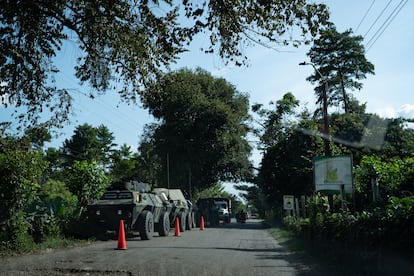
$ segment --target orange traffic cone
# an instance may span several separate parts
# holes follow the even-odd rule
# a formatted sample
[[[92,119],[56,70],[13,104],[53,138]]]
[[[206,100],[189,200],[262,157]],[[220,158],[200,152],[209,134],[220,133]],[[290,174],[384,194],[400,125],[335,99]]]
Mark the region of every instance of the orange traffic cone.
[[[177,216],[175,223],[175,236],[179,237],[180,235],[180,226],[179,219]]]
[[[125,235],[124,224],[124,220],[120,220],[120,223],[118,237],[118,244],[117,249],[124,250],[126,249],[126,242]]]
[[[201,216],[200,221],[200,230],[204,230],[204,220],[203,216]]]

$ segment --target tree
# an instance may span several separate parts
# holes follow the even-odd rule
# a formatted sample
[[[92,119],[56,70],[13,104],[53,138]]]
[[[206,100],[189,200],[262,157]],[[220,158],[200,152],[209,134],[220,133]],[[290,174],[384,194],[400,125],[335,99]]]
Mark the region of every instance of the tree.
[[[75,160],[80,161],[84,160],[91,161],[97,161],[101,165],[109,165],[109,155],[113,146],[116,146],[113,142],[114,138],[113,135],[106,126],[102,125],[97,128],[87,124],[77,126],[72,137],[64,141],[63,146],[61,150],[66,160],[66,166],[71,166]]]
[[[336,154],[352,154],[354,163],[359,164],[360,160],[367,155],[375,155],[385,159],[389,159],[395,157],[404,158],[413,157],[414,146],[412,142],[414,138],[414,131],[406,126],[406,122],[403,118],[388,119],[382,118],[375,114],[365,113],[365,105],[358,106],[356,100],[351,102],[353,107],[353,112],[342,114],[334,112],[331,116],[331,130],[334,144],[336,145]]]
[[[397,156],[384,160],[379,156],[375,155],[367,156],[369,155],[363,157],[360,163],[355,170],[355,186],[358,209],[362,210],[372,204],[373,198],[372,182],[375,178],[378,184],[378,192],[375,203],[376,205],[380,204],[385,205],[391,196],[403,197],[404,196],[412,196],[414,192],[414,187],[413,183],[414,175],[414,168],[413,170],[414,160],[412,157],[406,158],[401,158]]]
[[[48,162],[48,166],[44,173],[44,178],[49,179],[47,178],[51,178],[57,180],[64,181],[65,177],[62,172],[66,159],[62,156],[62,152],[56,148],[50,147],[51,148],[47,148],[44,154],[44,159]]]
[[[134,157],[131,151],[131,147],[125,144],[120,147],[120,150],[114,150],[111,156],[112,163],[110,167],[111,171],[111,181],[117,181],[122,179],[131,178],[135,174],[136,166],[135,162]]]
[[[80,50],[75,69],[77,78],[83,83],[89,83],[94,90],[101,92],[118,89],[121,97],[129,101],[135,102],[140,92],[160,76],[162,70],[178,59],[180,53],[188,49],[189,43],[196,34],[203,33],[209,37],[211,45],[204,52],[217,53],[226,60],[239,64],[247,61],[242,50],[247,44],[257,43],[271,47],[283,45],[307,43],[328,23],[328,10],[324,4],[309,4],[304,0],[282,1],[275,0],[263,1],[234,1],[230,3],[219,0],[212,0],[203,2],[183,0],[182,4],[169,0],[157,1],[89,0],[24,1],[4,0],[0,8],[0,82],[5,85],[1,85],[0,94],[2,100],[15,108],[16,118],[34,125],[41,119],[41,115],[51,111],[49,124],[58,125],[67,118],[73,101],[68,87],[57,87],[54,78],[59,72],[54,59],[66,42],[70,41]],[[298,33],[297,38],[284,35],[287,33]],[[94,97],[95,91],[89,96]]]
[[[318,130],[318,126],[311,117],[310,113],[306,110],[299,114],[294,110],[299,104],[292,93],[286,93],[281,100],[276,101],[275,110],[268,110],[259,105],[254,106],[253,110],[257,112],[260,116],[264,130],[259,137],[264,144],[263,151],[263,157],[258,172],[255,183],[262,192],[267,202],[261,203],[257,197],[255,200],[261,208],[268,206],[276,206],[282,204],[283,195],[288,194],[298,196],[310,193],[313,189],[312,172],[312,161],[313,157],[319,155],[322,150],[322,140],[320,136],[316,134]],[[287,115],[297,119],[289,121]]]
[[[265,211],[269,209],[267,204],[266,199],[261,189],[256,185],[237,184],[239,185],[235,185],[236,189],[244,192],[246,192],[242,194],[242,196],[245,200],[249,206],[254,207],[251,209],[255,209],[260,215],[260,216],[264,217],[265,213]]]
[[[299,102],[292,93],[286,93],[280,101],[279,99],[276,103],[270,102],[270,105],[275,105],[275,110],[270,110],[264,109],[261,104],[256,104],[252,106],[252,110],[257,113],[260,117],[260,128],[255,131],[259,136],[263,148],[274,146],[279,141],[283,139],[284,128],[288,127],[285,120],[286,120],[288,116],[293,115],[295,111],[295,108],[299,106]]]
[[[165,175],[163,171],[165,167],[162,163],[162,160],[158,154],[155,147],[154,132],[158,126],[155,124],[149,124],[145,126],[144,133],[139,144],[138,151],[135,157],[135,170],[134,177],[138,180],[153,184],[155,188],[156,187],[160,187],[160,183],[165,183]]]
[[[115,137],[114,137],[113,133],[109,131],[109,130],[106,126],[102,125],[101,125],[97,127],[96,132],[97,130],[96,137],[98,150],[98,154],[99,158],[97,160],[101,162],[103,164],[109,164],[112,152],[113,147],[117,146],[114,142]]]
[[[314,44],[307,54],[310,58],[311,62],[320,70],[306,79],[312,83],[318,82],[319,84],[315,89],[316,94],[318,99],[318,103],[322,102],[323,98],[322,93],[327,86],[326,97],[327,95],[329,105],[338,105],[342,102],[345,113],[349,112],[350,90],[361,89],[362,87],[360,80],[365,79],[367,74],[374,74],[374,65],[365,58],[365,50],[362,44],[363,36],[352,36],[352,30],[348,30],[342,33],[338,32],[335,27],[331,26],[323,32],[319,38],[314,41]]]
[[[27,241],[27,237],[30,225],[25,219],[25,210],[33,201],[37,199],[37,192],[40,188],[39,181],[43,171],[47,165],[39,151],[29,151],[16,147],[17,141],[11,137],[5,138],[0,138],[0,200],[2,207],[0,210],[0,241],[3,246],[13,249],[22,248]]]
[[[102,194],[109,183],[108,179],[105,174],[103,168],[99,167],[97,163],[93,161],[89,162],[85,160],[80,161],[75,161],[71,170],[68,175],[67,186],[70,191],[78,200],[78,204],[82,204],[86,196],[89,201],[93,201],[99,199]]]
[[[172,186],[179,187],[189,187],[183,183],[188,183],[191,174],[192,185],[200,189],[216,184],[220,180],[239,180],[251,176],[251,170],[249,161],[250,147],[246,139],[248,130],[247,123],[249,119],[248,110],[248,97],[236,91],[234,86],[220,78],[216,79],[206,72],[200,69],[193,71],[184,69],[167,74],[149,93],[144,94],[143,103],[160,123],[151,129],[153,135],[149,135],[154,142],[155,152],[162,162],[162,180],[166,184],[168,166],[170,169]]]
[[[45,142],[50,142],[52,137],[49,131],[46,127],[42,126],[38,126],[40,127],[34,127],[26,129],[25,134],[25,138],[30,140],[31,146],[34,150],[41,150],[43,147]]]
[[[230,198],[232,197],[231,194],[230,194],[224,190],[224,188],[223,184],[219,183],[216,183],[216,184],[209,187],[201,190],[196,193],[193,198],[194,200],[195,201],[196,201],[201,198],[218,197],[225,197]]]
[[[310,132],[317,133],[317,125],[311,120],[304,120],[297,125],[291,127],[285,135],[285,139],[280,141],[273,146],[268,148],[264,153],[257,177],[256,182],[263,192],[267,200],[268,206],[280,206],[284,195],[288,194],[298,196],[313,193],[313,182],[312,163],[313,157],[320,155],[323,149],[323,144],[320,137],[316,135],[310,135]],[[306,128],[306,132],[302,131]]]
[[[411,128],[407,128],[405,119],[399,118],[395,118],[393,119],[384,119],[386,123],[382,123],[382,126],[386,126],[386,131],[383,131],[384,135],[384,140],[381,146],[380,154],[385,158],[398,157],[402,158],[413,157],[414,149],[414,143],[413,145],[414,137],[414,130]]]

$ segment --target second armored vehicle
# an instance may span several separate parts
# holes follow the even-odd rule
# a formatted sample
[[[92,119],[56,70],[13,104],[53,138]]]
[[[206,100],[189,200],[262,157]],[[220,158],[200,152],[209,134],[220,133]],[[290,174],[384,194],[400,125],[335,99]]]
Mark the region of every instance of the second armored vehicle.
[[[174,224],[177,217],[179,220],[180,231],[191,230],[194,225],[193,220],[194,222],[194,216],[191,202],[185,198],[183,192],[179,189],[174,189],[156,188],[152,191],[159,195],[163,194],[167,196],[168,202],[172,204],[172,208],[170,213],[170,217],[171,227],[175,227]]]

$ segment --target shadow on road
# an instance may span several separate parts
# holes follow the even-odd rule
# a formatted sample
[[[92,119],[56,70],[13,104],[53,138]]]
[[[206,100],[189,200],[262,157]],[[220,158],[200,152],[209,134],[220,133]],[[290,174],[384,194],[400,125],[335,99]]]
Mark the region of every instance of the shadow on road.
[[[267,228],[263,225],[263,220],[257,219],[251,219],[246,221],[246,223],[237,223],[236,220],[232,219],[232,222],[226,224],[222,223],[221,223],[217,226],[213,227],[211,226],[207,226],[207,228],[228,228],[232,229],[255,230]]]
[[[246,252],[253,253],[257,259],[280,260],[285,261],[290,265],[286,265],[286,268],[294,267],[296,271],[295,275],[299,276],[328,275],[337,275],[334,273],[332,274],[332,270],[330,273],[324,272],[319,268],[309,263],[304,262],[303,258],[298,256],[295,254],[290,252],[283,247],[275,248],[248,248],[226,247],[215,247],[187,246],[179,246],[167,247],[159,246],[157,247],[152,246],[148,247],[139,247],[142,249],[148,248],[149,249],[159,248],[160,249],[169,249],[177,251],[186,250],[193,250],[196,252],[202,251],[217,250],[229,251],[227,255],[231,256],[233,252]],[[257,266],[253,266],[258,268],[263,267],[271,268],[272,267],[280,269],[281,267],[280,263],[276,262],[275,261],[275,265]]]

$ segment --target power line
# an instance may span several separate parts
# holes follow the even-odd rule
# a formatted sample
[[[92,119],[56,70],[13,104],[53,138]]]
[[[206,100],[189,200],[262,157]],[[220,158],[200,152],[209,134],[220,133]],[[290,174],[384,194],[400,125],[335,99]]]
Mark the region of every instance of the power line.
[[[120,110],[114,111],[114,106],[108,103],[98,96],[99,97],[93,97],[95,101],[100,102],[105,109],[106,109],[117,117],[121,118],[120,119],[120,122],[124,122],[124,118],[128,116],[128,120],[133,122],[138,125],[138,121],[135,121],[135,119],[131,117],[127,114],[123,112]],[[78,88],[70,88],[72,89],[67,89],[76,92],[81,95],[90,100],[92,98],[91,95],[93,94],[88,94],[82,91]],[[63,75],[69,82],[71,82],[77,86],[73,80],[69,77],[61,72],[60,74],[62,75],[62,76],[58,76],[63,79]],[[133,125],[132,123],[131,126]]]
[[[383,10],[381,12],[377,17],[374,22],[373,22],[368,30],[364,35],[363,37],[365,38],[367,35],[369,33],[376,23],[380,18],[385,11],[388,7],[391,4],[392,0],[390,0]]]
[[[399,4],[396,6],[392,12],[380,27],[377,31],[371,38],[366,45],[367,50],[365,51],[368,51],[382,35],[387,28],[388,28],[391,23],[396,17],[397,16],[408,1],[409,0],[401,0]]]
[[[101,107],[108,111],[108,112],[98,114],[94,109],[83,105],[78,101],[76,105],[80,106],[82,108],[79,110],[87,110],[93,113],[98,117],[105,117],[105,121],[107,121],[115,127],[123,129],[123,132],[128,132],[132,130],[128,128],[136,129],[141,124],[137,120],[126,113],[117,108],[117,110],[114,110],[115,107],[102,99],[99,95],[92,100],[99,103]],[[71,88],[67,89],[77,94],[85,97],[86,99],[91,100],[91,96],[87,93],[82,91],[78,88]],[[65,78],[67,83],[70,82],[77,86],[73,79],[69,77],[65,74],[61,72],[58,77],[65,81]]]
[[[375,2],[375,0],[373,0],[370,6],[366,12],[358,25],[355,30],[355,34],[356,33],[363,22],[373,6]]]

